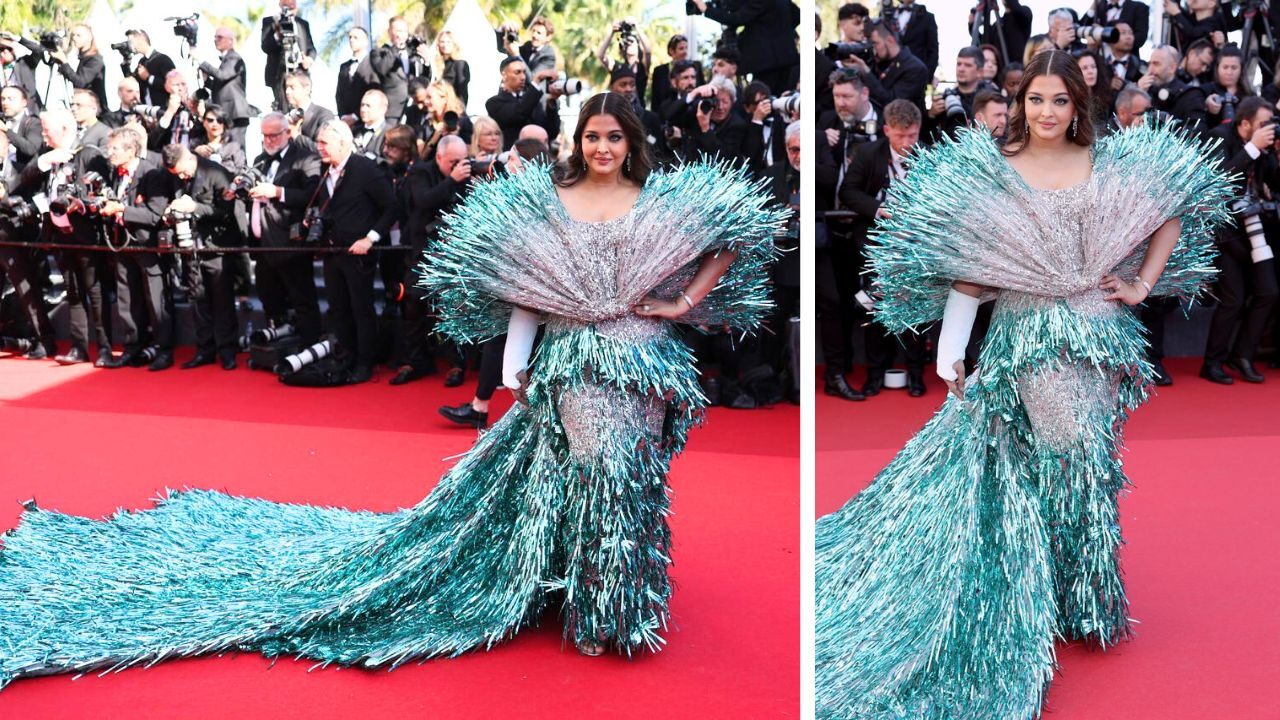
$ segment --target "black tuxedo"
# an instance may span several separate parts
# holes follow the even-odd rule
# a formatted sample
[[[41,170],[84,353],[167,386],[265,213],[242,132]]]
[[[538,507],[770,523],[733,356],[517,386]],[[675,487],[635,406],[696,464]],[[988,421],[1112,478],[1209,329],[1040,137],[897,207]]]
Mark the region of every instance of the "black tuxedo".
[[[560,133],[560,121],[558,113],[547,108],[542,91],[532,87],[526,87],[519,98],[504,88],[499,90],[498,94],[486,100],[486,110],[489,116],[499,124],[503,135],[503,149],[510,149],[518,137],[521,128],[529,124],[536,124],[546,129],[549,137],[554,138]]]
[[[0,277],[0,287],[6,277],[17,296],[23,317],[31,329],[31,335],[47,347],[52,347],[55,339],[54,329],[45,306],[40,279],[47,276],[47,268],[41,273],[31,250],[26,248],[0,246],[0,266],[5,274]],[[15,224],[8,215],[0,214],[0,240],[27,242],[35,240],[36,229],[21,223]],[[13,161],[6,155],[0,155],[0,186],[3,196],[8,198],[10,193],[18,188],[22,165]],[[39,249],[38,253],[42,258],[48,253]]]
[[[97,147],[105,153],[111,128],[105,122],[97,121],[87,128],[79,130],[78,144],[91,145]]]
[[[1153,107],[1169,114],[1181,121],[1184,126],[1195,132],[1205,132],[1206,116],[1205,100],[1207,95],[1203,87],[1188,85],[1181,80],[1176,78],[1165,86],[1152,86],[1150,93]]]
[[[411,248],[405,263],[406,267],[403,280],[405,286],[414,286],[417,281],[416,266],[428,242],[436,236],[440,218],[458,204],[469,187],[469,182],[458,183],[442,172],[436,161],[414,163],[396,187],[402,233],[401,242]],[[420,294],[406,293],[401,303],[404,337],[404,362],[420,372],[427,372],[434,369],[434,360],[429,343],[434,323],[429,304]]]
[[[696,156],[709,157],[718,157],[729,161],[740,162],[749,161],[744,152],[746,140],[751,128],[751,123],[732,111],[721,123],[713,123],[709,132],[702,132],[697,123],[695,111],[689,108],[686,115],[693,120],[685,128],[684,152],[689,159]]]
[[[15,149],[15,162],[18,167],[24,167],[32,158],[38,154],[43,145],[43,139],[42,124],[38,117],[27,112],[23,114],[16,127],[11,127],[12,121],[7,122],[5,131],[10,144]]]
[[[386,131],[390,125],[389,121],[385,121],[376,127],[369,128],[360,123],[353,130],[353,147],[355,152],[376,161],[381,156],[384,144]]]
[[[76,68],[72,69],[68,63],[63,63],[58,66],[58,72],[69,81],[74,89],[87,89],[94,93],[99,102],[100,111],[106,109],[108,105],[105,87],[105,63],[100,52],[89,55],[82,55]]]
[[[787,121],[780,113],[776,112],[760,124],[749,119],[743,143],[743,153],[748,159],[749,165],[756,177],[764,177],[770,173],[770,169],[778,165],[788,163],[785,140]],[[769,138],[764,138],[767,130]]]
[[[124,329],[123,343],[127,353],[136,353],[153,344],[163,352],[171,352],[174,344],[174,321],[172,291],[170,280],[171,257],[148,253],[127,253],[115,257],[117,292],[117,315]],[[145,159],[140,159],[122,187],[116,171],[108,177],[112,187],[118,189],[125,208],[118,221],[108,227],[118,245],[127,241],[136,246],[157,247],[162,232],[167,234],[173,232],[162,223],[163,212],[174,196],[176,185],[174,177],[166,170]]]
[[[396,121],[403,115],[408,99],[408,80],[416,76],[430,80],[430,69],[422,58],[408,48],[398,49],[390,45],[383,45],[371,51],[370,62],[380,81],[381,88],[388,98],[387,117]],[[408,70],[403,65],[407,58]]]
[[[304,110],[299,136],[293,139],[293,142],[310,151],[315,152],[316,148],[315,142],[322,127],[329,121],[336,117],[332,111],[312,103]]]
[[[326,227],[325,240],[330,246],[346,248],[375,231],[379,236],[377,243],[386,244],[396,217],[396,204],[391,182],[377,163],[353,152],[348,158],[330,196],[327,183],[328,167],[322,169],[320,183],[313,206],[319,207]],[[341,254],[325,254],[324,271],[326,291],[340,348],[353,356],[354,368],[369,368],[373,365],[376,331],[373,282],[377,264],[374,255]]]
[[[337,79],[337,86],[335,95],[337,115],[358,115],[360,102],[365,92],[370,89],[382,89],[381,80],[373,68],[369,54],[359,60],[350,59],[341,64]]]
[[[0,68],[0,86],[15,86],[23,88],[29,97],[29,111],[35,113],[42,109],[42,102],[39,94],[35,76],[35,69],[39,64],[41,55],[33,53],[16,59],[12,66],[5,68]]]
[[[315,196],[321,165],[319,156],[296,143],[291,142],[277,159],[265,153],[256,157],[252,165],[269,178],[268,182],[283,188],[283,198],[259,203],[258,233],[253,230],[253,202],[246,203],[246,226],[251,244],[276,248],[291,247],[292,228],[301,222],[305,208]],[[265,252],[258,257],[255,274],[256,285],[267,319],[278,325],[287,321],[291,310],[297,315],[294,323],[301,340],[308,344],[316,342],[321,335],[321,321],[314,275],[314,260],[311,252]]]
[[[132,76],[137,80],[141,90],[140,103],[164,107],[168,104],[169,93],[165,88],[165,80],[168,73],[175,69],[175,64],[170,57],[153,49],[152,53],[140,61],[138,67],[145,67],[149,75],[148,79],[144,81],[138,76],[137,68],[123,74]]]
[[[215,253],[200,253],[194,256],[184,256],[182,277],[187,288],[192,312],[197,354],[210,357],[216,352],[224,358],[234,358],[238,348],[238,330],[232,274],[225,265],[223,255]],[[243,242],[246,222],[244,212],[238,200],[226,200],[223,193],[231,184],[233,174],[221,165],[198,157],[196,172],[188,182],[171,175],[178,192],[191,197],[195,203],[194,219],[195,229],[206,245],[236,246]]]
[[[936,72],[939,60],[938,55],[938,31],[935,17],[923,4],[912,3],[910,18],[901,32],[900,41],[901,46],[908,49],[924,63],[930,80]]]
[[[457,59],[449,59],[444,61],[440,79],[450,84],[454,89],[457,96],[465,108],[469,98],[469,84],[471,80],[471,74],[469,65],[465,60]]]
[[[815,81],[814,85],[816,98],[816,106],[815,110],[818,114],[835,109],[830,82],[831,73],[837,68],[835,62],[828,57],[823,50],[815,48]]]
[[[260,32],[260,46],[266,57],[264,78],[266,85],[273,89],[276,107],[283,108],[285,104],[283,94],[285,67],[284,49],[278,31],[278,16],[263,17]],[[310,31],[309,22],[295,16],[293,20],[297,48],[301,55],[315,59],[317,52]]]
[[[998,52],[1006,53],[1002,66],[1012,62],[1022,62],[1026,44],[1030,36],[1033,19],[1033,13],[1031,9],[1021,4],[1021,0],[1001,0],[1002,5],[998,19],[995,19],[995,8],[989,9],[980,42],[990,44],[997,48]]]
[[[1084,26],[1096,25],[1111,26],[1120,23],[1124,23],[1130,26],[1134,34],[1134,53],[1144,46],[1149,34],[1149,23],[1150,7],[1145,3],[1134,0],[1123,0],[1120,5],[1119,13],[1114,20],[1108,20],[1109,3],[1105,0],[1095,0],[1093,7],[1081,19],[1080,24]]]
[[[792,67],[798,65],[800,61],[794,38],[799,21],[799,8],[790,0],[744,0],[735,3],[709,5],[705,13],[708,18],[728,27],[740,27],[737,46],[740,53],[739,72],[752,74],[756,80],[766,82],[776,96],[789,88],[787,83]]]
[[[206,76],[205,87],[209,90],[212,102],[219,105],[232,121],[250,117],[251,113],[247,97],[247,73],[245,61],[235,50],[227,50],[217,67],[207,62],[201,64],[200,69]]]
[[[651,85],[651,90],[649,94],[649,108],[655,112],[661,114],[661,109],[668,100],[676,97],[676,91],[671,87],[670,80],[671,63],[664,63],[654,68],[652,72]],[[705,83],[701,65],[695,65],[696,79],[696,87]]]
[[[906,47],[901,47],[897,56],[888,62],[886,66],[876,72],[864,74],[863,77],[873,103],[881,110],[895,99],[905,99],[914,103],[924,113],[924,96],[926,88],[932,77],[932,71]]]

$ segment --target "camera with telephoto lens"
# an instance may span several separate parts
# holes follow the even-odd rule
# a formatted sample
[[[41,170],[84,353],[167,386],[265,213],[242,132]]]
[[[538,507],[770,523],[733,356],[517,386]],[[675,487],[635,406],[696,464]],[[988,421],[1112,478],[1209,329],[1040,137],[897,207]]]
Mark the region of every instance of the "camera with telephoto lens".
[[[515,44],[518,43],[519,38],[517,30],[509,30],[505,33],[504,37],[507,42],[511,44]]]
[[[53,30],[38,33],[38,42],[46,51],[55,52],[59,51],[65,41],[66,35],[65,31],[61,30]]]
[[[285,113],[286,118],[288,125],[294,125],[303,121],[305,114],[305,109],[301,108],[292,108]]]
[[[801,97],[799,93],[795,93],[784,97],[770,97],[770,102],[774,111],[781,112],[785,117],[800,112],[801,106]]]
[[[960,93],[957,88],[949,88],[940,93],[944,104],[946,118],[952,120],[962,122],[966,119],[966,114]]]
[[[186,17],[177,16],[164,18],[165,22],[173,22],[173,34],[178,37],[183,38],[190,46],[194,47],[198,45],[198,25],[199,13],[194,13]]]
[[[830,60],[837,61],[850,57],[858,57],[870,66],[876,62],[874,46],[871,42],[833,42],[826,46],[824,53]]]
[[[1120,33],[1117,27],[1096,25],[1090,26],[1081,26],[1077,25],[1075,28],[1077,38],[1083,41],[1094,41],[1109,44],[1113,44],[1119,40]]]
[[[1234,123],[1239,98],[1229,91],[1222,94],[1217,94],[1209,96],[1221,105],[1221,110],[1222,124],[1230,124]]]
[[[94,171],[89,171],[82,176],[80,182],[82,190],[78,193],[78,197],[83,205],[86,213],[95,215],[100,214],[101,207],[109,202],[119,202],[120,200],[117,194],[100,174]]]
[[[230,186],[236,198],[243,200],[249,200],[249,192],[252,188],[261,183],[266,182],[265,176],[258,168],[250,166],[243,169],[233,177]]]
[[[33,204],[23,198],[8,196],[0,199],[0,214],[10,219],[12,225],[34,225],[38,223],[42,214]]]
[[[178,248],[189,249],[197,246],[196,237],[193,231],[193,224],[194,214],[167,208],[162,216],[162,221],[167,227],[172,229],[173,240]]]
[[[482,160],[475,158],[468,158],[466,161],[471,169],[471,177],[475,177],[489,174],[493,164],[493,159],[488,159]]]
[[[705,115],[709,115],[717,108],[717,100],[714,98],[702,97],[696,102],[697,111]]]
[[[165,113],[166,107],[154,105],[137,104],[130,108],[130,112],[140,117],[154,121],[161,117]]]
[[[301,49],[299,45],[294,10],[286,6],[281,9],[281,13],[276,22],[276,26],[279,42],[282,49],[285,73],[290,73],[298,69],[301,63]]]
[[[110,45],[110,49],[117,51],[127,63],[132,57],[134,53],[129,40],[118,42]]]
[[[542,80],[537,84],[537,88],[543,93],[553,92],[557,92],[563,95],[568,96],[579,94],[582,90],[583,84],[582,80],[573,78],[562,77],[554,81]]]
[[[1231,203],[1230,209],[1237,217],[1250,243],[1252,261],[1258,263],[1273,259],[1274,255],[1265,238],[1262,216],[1266,215],[1274,219],[1277,215],[1277,202],[1261,200],[1250,192]]]

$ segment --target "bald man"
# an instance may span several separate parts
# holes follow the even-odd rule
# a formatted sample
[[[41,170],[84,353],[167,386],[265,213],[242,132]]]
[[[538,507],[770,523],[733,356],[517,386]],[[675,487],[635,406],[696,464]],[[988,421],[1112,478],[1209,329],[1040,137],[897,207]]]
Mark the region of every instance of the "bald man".
[[[212,102],[219,105],[228,116],[227,138],[245,148],[245,133],[251,113],[247,97],[247,74],[244,59],[234,50],[236,39],[233,31],[225,26],[215,29],[214,45],[219,54],[218,66],[214,66],[211,62],[203,62],[199,68],[206,76],[205,88],[209,91]]]

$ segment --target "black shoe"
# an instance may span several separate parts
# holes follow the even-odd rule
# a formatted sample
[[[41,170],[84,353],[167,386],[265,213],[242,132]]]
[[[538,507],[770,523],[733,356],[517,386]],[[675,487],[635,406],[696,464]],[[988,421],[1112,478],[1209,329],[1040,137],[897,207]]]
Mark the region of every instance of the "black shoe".
[[[1262,383],[1266,380],[1263,375],[1257,372],[1250,360],[1243,358],[1236,358],[1229,361],[1228,365],[1239,373],[1244,380],[1251,383]]]
[[[237,367],[237,361],[234,353],[227,352],[220,355],[220,360],[221,368],[226,371],[235,370]]]
[[[122,364],[129,367],[140,368],[148,365],[149,362],[144,354],[140,352],[134,352],[126,351],[121,355]]]
[[[165,370],[173,366],[174,360],[171,352],[165,352],[163,351],[158,354],[153,362],[148,366],[148,370],[153,372]]]
[[[1164,366],[1162,362],[1157,360],[1152,363],[1155,377],[1154,381],[1156,386],[1161,387],[1171,386],[1173,383],[1173,379]]]
[[[3,337],[2,342],[2,347],[4,351],[12,353],[16,355],[22,355],[26,356],[30,353],[34,351],[39,344],[29,338]]]
[[[111,369],[117,369],[127,366],[132,366],[135,358],[135,354],[126,351],[117,356],[112,354],[109,350],[105,349],[99,351],[98,359],[95,363],[95,367]]]
[[[457,424],[470,426],[480,430],[486,427],[488,422],[488,413],[482,413],[475,410],[472,404],[468,402],[457,406],[443,406],[438,409],[439,414],[445,418]]]
[[[352,384],[364,383],[370,381],[372,377],[371,367],[367,365],[355,365],[348,376],[348,382]]]
[[[862,389],[862,393],[867,397],[872,397],[878,395],[883,388],[884,384],[884,378],[883,373],[874,373],[869,376]]]
[[[724,394],[721,382],[717,377],[709,377],[703,385],[703,390],[708,402],[709,407],[719,405]]]
[[[755,409],[760,406],[755,397],[739,388],[735,388],[734,392],[728,398],[722,397],[722,405],[732,409]]]
[[[390,385],[398,386],[421,378],[428,374],[423,370],[406,365],[400,368],[395,376],[389,382]]]
[[[43,360],[57,355],[56,347],[51,344],[47,344],[34,342],[32,348],[25,353],[24,358],[31,360]]]
[[[59,355],[54,358],[57,363],[61,365],[71,365],[81,363],[88,362],[88,357],[86,352],[82,349],[73,347],[65,354]]]
[[[861,401],[865,400],[865,395],[849,386],[845,378],[840,375],[826,376],[824,387],[824,394],[840,398],[851,401]]]
[[[184,370],[192,369],[211,364],[215,361],[213,354],[197,353],[192,359],[182,364],[180,368]]]
[[[449,370],[444,381],[444,386],[448,388],[456,387],[463,384],[465,377],[465,372],[463,368],[454,367]]]
[[[109,346],[103,346],[98,349],[97,359],[94,362],[94,368],[110,368],[117,367],[114,363],[116,362],[116,358]]]
[[[1222,364],[1206,362],[1202,367],[1199,373],[1200,377],[1215,383],[1223,385],[1233,385],[1234,379],[1225,373],[1221,365]]]
[[[920,372],[908,372],[907,384],[908,394],[911,397],[922,397],[926,392],[926,386],[923,379],[923,374]]]

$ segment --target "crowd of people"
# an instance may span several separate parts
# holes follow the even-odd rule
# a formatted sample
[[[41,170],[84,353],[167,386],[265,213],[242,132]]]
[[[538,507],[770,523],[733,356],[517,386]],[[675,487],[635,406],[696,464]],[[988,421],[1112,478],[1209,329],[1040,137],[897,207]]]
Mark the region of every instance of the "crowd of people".
[[[181,367],[238,367],[237,357],[255,342],[284,352],[310,348],[326,371],[308,382],[336,384],[367,382],[380,362],[396,369],[391,384],[405,384],[447,367],[445,385],[460,386],[472,365],[481,372],[473,400],[440,409],[451,421],[483,427],[489,399],[499,384],[502,337],[476,347],[448,347],[434,336],[432,301],[417,290],[417,264],[450,210],[465,199],[472,184],[537,166],[541,172],[567,155],[572,129],[562,127],[560,107],[584,87],[565,75],[552,21],[544,17],[496,28],[494,47],[473,50],[502,54],[496,93],[482,102],[483,114],[466,113],[473,81],[465,50],[448,30],[428,41],[402,17],[391,17],[380,45],[364,27],[350,27],[334,98],[314,97],[311,67],[319,62],[309,23],[297,15],[296,0],[280,0],[278,12],[263,19],[259,39],[267,60],[262,77],[251,77],[231,28],[217,28],[207,57],[196,51],[195,27],[180,19],[173,32],[189,40],[190,72],[153,47],[147,30],[131,28],[117,45],[123,77],[108,99],[103,54],[89,24],[33,38],[0,31],[0,160],[0,252],[9,286],[3,311],[4,349],[11,354],[103,368],[145,367],[158,372],[173,367],[179,317],[190,317],[197,350]],[[700,361],[720,367],[705,388],[714,401],[743,409],[799,397],[786,331],[799,312],[798,214],[800,186],[798,8],[788,0],[775,0],[747,15],[711,6],[696,9],[726,28],[709,63],[696,60],[687,38],[676,34],[665,44],[669,61],[654,68],[651,45],[634,19],[614,21],[596,54],[609,76],[607,90],[626,99],[646,127],[649,154],[658,167],[693,161],[732,163],[770,187],[779,202],[797,209],[774,278],[778,312],[765,335],[745,340],[710,330],[690,337]],[[41,62],[70,86],[67,106],[45,103],[35,80]],[[60,353],[50,315],[65,303],[71,342]],[[247,87],[256,81],[272,89],[273,107],[265,112],[249,104]],[[245,321],[256,297],[267,324],[251,337]]]
[[[1261,23],[1244,27],[1247,14],[1241,6],[1209,0],[1163,1],[1163,27],[1151,27],[1149,6],[1140,2],[1099,0],[1083,15],[1067,8],[1055,10],[1037,26],[1032,11],[1017,0],[984,0],[969,10],[968,27],[972,44],[956,53],[953,82],[938,79],[938,20],[923,4],[911,0],[882,4],[852,2],[839,7],[835,41],[825,42],[820,17],[816,26],[817,152],[817,309],[826,394],[857,402],[880,393],[887,373],[901,355],[906,368],[906,390],[915,398],[925,394],[924,374],[930,334],[890,335],[870,320],[876,278],[864,273],[865,249],[893,180],[909,172],[911,153],[968,128],[1004,139],[1010,106],[1028,62],[1038,53],[1053,49],[1071,53],[1089,86],[1092,122],[1101,137],[1153,122],[1172,124],[1205,142],[1206,159],[1238,175],[1232,222],[1219,231],[1214,305],[1200,376],[1218,384],[1265,381],[1254,362],[1266,334],[1276,335],[1277,276],[1271,249],[1280,227],[1272,192],[1277,180],[1277,138],[1273,121],[1280,99],[1276,59]],[[1160,386],[1174,382],[1164,366],[1165,324],[1179,311],[1176,299],[1152,299],[1138,311],[1151,339],[1149,356]],[[971,368],[992,310],[986,303],[976,324],[967,361]],[[862,385],[850,384],[857,337],[869,371]]]

